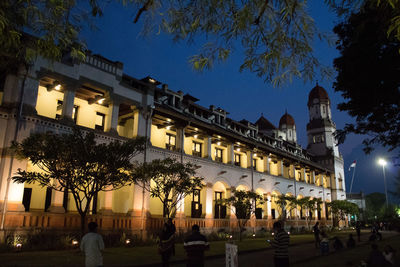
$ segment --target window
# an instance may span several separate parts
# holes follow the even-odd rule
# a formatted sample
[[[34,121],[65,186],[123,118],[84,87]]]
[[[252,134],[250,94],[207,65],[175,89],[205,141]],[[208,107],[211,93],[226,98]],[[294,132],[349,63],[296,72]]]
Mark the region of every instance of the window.
[[[197,142],[193,142],[193,149],[192,154],[195,156],[201,157],[202,155],[202,144]]]
[[[202,213],[202,206],[200,202],[200,189],[194,189],[193,192],[192,204],[191,215],[192,218],[200,218]]]
[[[215,151],[215,161],[219,162],[223,162],[223,156],[222,152],[223,153],[222,149],[216,148]]]
[[[51,205],[52,189],[51,187],[47,187],[46,189],[45,204],[44,210],[46,213]]]
[[[240,154],[236,154],[235,152],[234,157],[234,165],[239,166],[241,166],[241,156]]]
[[[175,149],[176,151],[176,136],[168,133],[166,135],[166,149],[174,151]]]
[[[104,131],[105,119],[105,114],[99,113],[101,112],[96,112],[95,124],[95,128],[96,130],[100,130]]]
[[[214,212],[215,210],[214,218],[219,219],[224,219],[226,216],[226,206],[222,204],[222,198],[223,200],[222,192],[215,192],[215,203]]]
[[[24,205],[25,211],[29,211],[30,210],[30,206],[32,193],[32,188],[24,188],[22,204]]]

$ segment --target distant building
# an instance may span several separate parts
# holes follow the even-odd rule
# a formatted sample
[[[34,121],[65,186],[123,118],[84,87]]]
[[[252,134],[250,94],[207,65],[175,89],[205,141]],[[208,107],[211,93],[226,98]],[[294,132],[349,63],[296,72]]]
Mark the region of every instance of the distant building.
[[[269,228],[280,215],[280,208],[276,203],[277,196],[283,194],[301,198],[306,196],[323,199],[322,212],[297,209],[286,215],[288,224],[297,227],[306,226],[305,217],[310,215],[313,219],[328,224],[332,223],[330,211],[325,208],[325,203],[333,200],[346,198],[344,185],[343,160],[333,136],[335,125],[331,119],[330,101],[325,89],[317,85],[311,91],[308,97],[310,120],[307,126],[308,146],[305,150],[297,142],[296,124],[293,117],[286,112],[281,118],[277,128],[262,115],[255,123],[244,120],[236,121],[228,117],[228,112],[216,106],[204,107],[196,103],[199,99],[179,91],[174,91],[150,77],[137,79],[123,73],[123,63],[111,61],[98,55],[88,54],[84,63],[75,63],[66,56],[62,62],[51,63],[40,58],[36,61],[25,76],[23,70],[17,75],[9,75],[0,81],[0,147],[2,151],[0,161],[0,204],[8,203],[4,224],[6,229],[22,229],[41,228],[70,229],[79,228],[79,218],[72,198],[68,192],[53,191],[34,184],[7,184],[7,179],[19,168],[30,171],[37,170],[29,161],[12,160],[8,148],[13,140],[21,141],[34,132],[45,132],[64,133],[71,132],[71,124],[75,124],[88,131],[93,131],[100,142],[145,136],[150,138],[151,144],[146,153],[146,157],[137,157],[139,161],[171,157],[183,162],[192,162],[200,166],[197,173],[205,178],[204,188],[186,198],[178,211],[177,227],[189,229],[194,223],[210,230],[233,227],[235,218],[230,209],[217,200],[229,197],[233,190],[253,190],[265,198],[265,203],[257,207],[256,218],[251,222],[251,226]],[[100,229],[134,231],[159,229],[162,225],[163,207],[158,199],[152,198],[139,187],[132,185],[119,190],[99,193],[91,208],[89,219],[98,221]],[[18,106],[23,105],[20,127],[16,129]]]
[[[361,221],[365,221],[365,217],[364,214],[366,206],[365,197],[364,193],[362,191],[359,193],[347,193],[346,196],[347,200],[355,204],[359,207],[360,212],[359,217],[355,216],[354,218],[350,218],[351,221],[356,221],[360,220]]]

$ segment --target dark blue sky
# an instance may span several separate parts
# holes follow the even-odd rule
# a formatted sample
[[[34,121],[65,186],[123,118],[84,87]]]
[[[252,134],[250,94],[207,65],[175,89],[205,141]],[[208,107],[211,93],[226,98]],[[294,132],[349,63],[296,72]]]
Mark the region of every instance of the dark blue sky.
[[[169,36],[155,33],[144,38],[140,35],[141,25],[132,23],[135,14],[132,10],[123,9],[120,5],[113,4],[106,7],[104,16],[96,21],[98,29],[94,31],[85,31],[82,36],[86,41],[89,49],[110,59],[124,62],[124,72],[137,78],[142,78],[149,75],[164,83],[168,84],[170,89],[177,91],[181,90],[200,99],[199,104],[207,107],[212,104],[228,111],[230,117],[236,120],[246,119],[253,122],[257,120],[262,112],[276,126],[286,109],[295,119],[299,142],[304,148],[307,144],[306,125],[308,121],[308,114],[307,103],[309,91],[315,86],[315,82],[308,83],[298,80],[282,88],[275,88],[250,72],[239,72],[239,67],[244,57],[240,46],[226,62],[215,65],[212,70],[201,73],[195,72],[188,63],[188,58],[197,52],[201,44],[200,42],[189,45],[184,42],[174,43]],[[340,150],[344,157],[347,189],[348,190],[352,174],[348,171],[348,167],[356,158],[357,168],[352,192],[363,190],[367,193],[384,190],[382,168],[375,163],[378,155],[388,155],[382,148],[367,156],[362,152],[361,137],[353,135],[347,138],[346,142],[340,146]],[[310,10],[320,30],[329,33],[338,21],[335,15],[326,8],[321,1],[312,1]],[[345,124],[354,121],[348,115],[336,109],[336,105],[342,101],[341,96],[332,89],[333,78],[329,80],[319,80],[319,84],[327,90],[331,100],[332,116],[338,128],[342,128]],[[316,41],[314,47],[316,56],[326,65],[332,66],[333,59],[339,55],[335,48],[321,42]],[[396,173],[394,168],[390,164],[387,168],[387,176],[389,187]]]

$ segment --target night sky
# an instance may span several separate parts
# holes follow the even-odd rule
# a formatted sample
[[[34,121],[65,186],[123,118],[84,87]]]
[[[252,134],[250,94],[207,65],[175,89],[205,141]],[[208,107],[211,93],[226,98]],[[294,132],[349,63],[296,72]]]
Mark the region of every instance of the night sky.
[[[295,119],[297,131],[298,141],[303,147],[307,147],[306,125],[308,121],[308,113],[307,104],[309,91],[314,87],[316,82],[308,83],[299,80],[280,88],[275,88],[254,74],[247,71],[240,73],[239,67],[244,57],[239,45],[227,62],[215,65],[213,69],[200,73],[193,70],[187,61],[190,56],[196,54],[202,43],[198,42],[189,45],[185,42],[174,43],[170,36],[155,33],[144,38],[140,35],[142,24],[132,24],[135,13],[116,4],[109,4],[104,11],[104,16],[95,22],[98,29],[94,31],[84,30],[82,36],[92,53],[98,53],[111,60],[123,62],[125,73],[139,79],[150,76],[168,85],[170,89],[176,91],[181,90],[200,99],[199,104],[207,107],[212,104],[229,112],[229,117],[236,120],[246,119],[254,123],[262,114],[278,127],[280,117],[284,114],[286,109]],[[347,170],[352,161],[357,160],[356,172],[352,191],[357,193],[361,190],[366,193],[377,192],[384,192],[384,187],[382,169],[376,162],[379,156],[390,156],[384,149],[378,148],[370,155],[365,155],[362,150],[362,137],[353,135],[348,137],[340,149],[345,161],[346,189],[349,190],[352,172]],[[332,86],[334,77],[330,80],[323,80],[317,77],[319,85],[325,88],[331,99],[332,117],[338,129],[354,120],[345,113],[336,110],[336,105],[342,101],[340,94],[334,92]],[[322,1],[309,1],[314,3],[310,8],[311,13],[321,31],[330,32],[339,19],[323,5]],[[316,41],[314,46],[315,54],[324,65],[332,66],[333,59],[339,55],[335,48],[323,43]],[[389,163],[386,168],[386,174],[389,191],[397,171],[393,164]]]

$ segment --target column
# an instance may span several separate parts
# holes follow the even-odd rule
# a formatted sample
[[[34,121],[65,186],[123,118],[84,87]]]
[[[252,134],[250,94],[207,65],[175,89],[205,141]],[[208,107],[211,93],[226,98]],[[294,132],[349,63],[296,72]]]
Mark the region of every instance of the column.
[[[231,145],[228,145],[227,151],[228,157],[228,164],[234,165],[234,144],[229,144]]]
[[[177,151],[184,153],[184,141],[185,135],[184,137],[185,128],[183,127],[178,127],[176,133],[177,131],[176,138],[176,143]]]
[[[253,156],[252,158],[253,154],[252,151],[248,151],[246,152],[247,164],[247,168],[251,168],[253,167],[252,160]]]
[[[212,185],[211,183],[207,183],[206,186],[206,214],[205,218],[213,218],[213,190]]]
[[[289,177],[292,178],[295,180],[296,180],[296,169],[294,164],[292,165],[290,165],[292,174],[293,177]]]
[[[272,219],[272,211],[271,213],[272,206],[272,199],[270,194],[267,194],[266,196],[267,202],[266,200],[267,204],[267,216],[266,216],[268,220]]]
[[[24,184],[14,183],[11,178],[17,173],[18,169],[26,170],[27,164],[27,160],[17,160],[16,158],[12,158],[6,155],[1,161],[2,165],[2,174],[0,171],[0,177],[3,177],[1,181],[0,193],[1,213],[3,210],[4,201],[7,194],[7,211],[25,211],[24,207],[22,203],[24,191]]]
[[[142,208],[144,213],[143,216],[146,217],[148,212],[149,212],[149,202],[150,196],[149,192],[145,190],[141,187],[139,185],[135,184],[133,190],[133,209],[128,212],[131,216],[135,216],[137,217],[142,216]]]
[[[65,213],[65,210],[63,206],[63,199],[64,193],[63,191],[53,190],[52,189],[51,200],[51,204],[48,211],[54,213]]]
[[[184,210],[185,206],[184,208],[184,198],[183,198],[177,202],[176,211],[177,211],[176,214],[177,212],[177,217],[185,217]]]
[[[150,140],[151,133],[152,117],[153,110],[150,105],[146,107],[141,107],[135,110],[134,121],[134,132],[133,137],[140,136],[146,137]]]
[[[112,208],[113,191],[104,191],[100,200],[99,207],[99,213],[104,215],[111,214],[113,213]],[[106,189],[109,190],[111,189],[111,186],[110,186]]]
[[[311,171],[311,175],[310,179],[311,179],[310,183],[315,185],[315,171],[313,171],[315,170]]]
[[[39,80],[30,76],[28,76],[25,81],[24,95],[23,98],[24,103],[23,112],[25,114],[36,114],[36,108],[37,100],[39,85]]]
[[[105,132],[109,132],[117,134],[118,119],[119,113],[119,102],[115,100],[113,100],[111,104],[109,106],[109,111],[107,117],[107,122],[105,126],[107,127]]]
[[[306,170],[304,167],[302,172],[303,180],[304,182],[308,183],[310,183],[306,181]]]
[[[65,89],[64,90],[63,103],[61,117],[62,120],[73,121],[72,117],[73,115],[74,102],[75,94],[75,88],[71,85],[67,85]]]
[[[263,157],[263,168],[264,172],[269,174],[270,173],[269,166],[270,159],[269,156],[265,156],[267,157]]]
[[[284,168],[283,164],[283,160],[278,160],[278,176],[283,176],[283,166]]]
[[[205,157],[209,159],[212,159],[212,150],[211,148],[212,140],[211,136],[207,136],[205,140]]]

